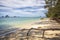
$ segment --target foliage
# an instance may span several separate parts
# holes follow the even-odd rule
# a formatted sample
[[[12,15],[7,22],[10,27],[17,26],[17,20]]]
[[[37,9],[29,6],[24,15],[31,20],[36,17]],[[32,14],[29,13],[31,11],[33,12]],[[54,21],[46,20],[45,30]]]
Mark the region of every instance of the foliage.
[[[60,16],[60,0],[58,0],[57,5],[56,3],[55,7],[49,7],[48,12],[46,15],[47,17],[54,18],[58,18],[59,20]]]

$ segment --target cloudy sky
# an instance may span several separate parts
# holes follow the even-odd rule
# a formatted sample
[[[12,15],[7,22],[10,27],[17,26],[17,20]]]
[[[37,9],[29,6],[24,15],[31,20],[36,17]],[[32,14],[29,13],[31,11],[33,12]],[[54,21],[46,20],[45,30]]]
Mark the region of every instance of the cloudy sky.
[[[4,15],[15,16],[28,17],[34,17],[45,16],[44,12],[45,14],[47,12],[47,9],[44,8],[45,4],[45,1],[43,0],[0,0],[0,16]]]

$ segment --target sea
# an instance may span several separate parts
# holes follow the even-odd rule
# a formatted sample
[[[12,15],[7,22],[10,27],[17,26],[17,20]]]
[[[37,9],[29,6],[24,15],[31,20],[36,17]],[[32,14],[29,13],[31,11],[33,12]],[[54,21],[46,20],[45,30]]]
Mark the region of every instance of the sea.
[[[18,18],[0,18],[0,29],[8,29],[12,28],[21,27],[21,25],[28,23],[29,23],[40,20],[40,18],[38,17],[22,17]]]

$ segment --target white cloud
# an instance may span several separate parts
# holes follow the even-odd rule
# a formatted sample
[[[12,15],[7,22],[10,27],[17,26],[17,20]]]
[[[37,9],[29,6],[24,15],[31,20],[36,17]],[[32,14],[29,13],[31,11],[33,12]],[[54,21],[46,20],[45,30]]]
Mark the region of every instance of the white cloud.
[[[17,7],[21,7],[32,6],[37,6],[41,5],[41,6],[45,5],[45,2],[43,1],[31,0],[23,0],[25,1],[19,0],[3,0],[1,1],[3,5],[5,5],[9,7],[14,7],[12,8]]]
[[[0,6],[2,5],[2,6],[5,6],[5,7],[0,7],[0,9],[3,9],[2,11],[4,10],[8,10],[8,12],[0,12],[6,15],[7,14],[11,15],[12,17],[13,15],[18,15],[19,16],[20,15],[20,16],[31,16],[32,17],[32,16],[40,16],[41,15],[41,13],[44,13],[44,12],[41,12],[45,10],[43,7],[45,5],[45,1],[44,0],[42,1],[42,0],[0,0],[0,2],[1,3]],[[32,7],[32,8],[27,8],[27,7]],[[23,10],[22,9],[19,9],[19,8],[23,8]],[[18,8],[18,9],[14,9],[14,8]],[[41,6],[41,7],[38,7],[38,6]],[[26,8],[24,8],[25,6]],[[35,13],[35,12],[37,12]],[[42,7],[42,8],[41,7]],[[19,9],[19,10],[18,9]]]

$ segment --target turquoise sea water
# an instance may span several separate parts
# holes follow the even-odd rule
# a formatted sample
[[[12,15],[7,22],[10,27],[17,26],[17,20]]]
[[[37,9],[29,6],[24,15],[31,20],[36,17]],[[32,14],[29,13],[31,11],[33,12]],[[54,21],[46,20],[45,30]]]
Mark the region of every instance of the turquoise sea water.
[[[37,21],[41,18],[0,18],[0,29],[4,29],[13,28],[15,28],[13,27],[18,25],[19,26],[23,24],[35,21]]]

